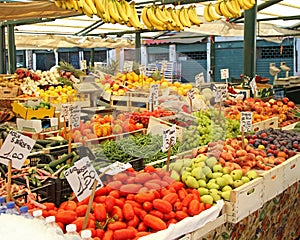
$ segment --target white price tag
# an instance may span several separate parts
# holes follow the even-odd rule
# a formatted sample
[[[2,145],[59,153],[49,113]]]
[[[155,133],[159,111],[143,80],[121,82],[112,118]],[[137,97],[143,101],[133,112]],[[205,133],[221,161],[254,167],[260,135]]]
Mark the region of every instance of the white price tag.
[[[250,82],[249,84],[251,88],[252,93],[255,97],[257,94],[257,87],[256,82],[254,77]]]
[[[228,92],[227,84],[215,84],[215,102],[218,102],[226,100]]]
[[[219,70],[221,71],[221,79],[229,79],[229,69],[228,68],[227,69],[223,69]]]
[[[133,68],[133,61],[125,61],[124,64],[123,70],[127,72],[131,72]]]
[[[152,84],[150,90],[149,100],[153,101],[157,100],[158,96],[158,92],[160,85],[158,84]]]
[[[173,146],[176,144],[176,125],[173,125],[173,126],[165,130],[163,130],[163,142],[162,151],[164,152],[168,150],[170,146],[170,142],[172,147]]]
[[[79,105],[72,105],[70,106],[70,110],[71,118],[72,128],[79,128],[80,126],[80,121],[81,109]]]
[[[127,169],[132,167],[133,166],[129,163],[122,163],[117,161],[115,162],[114,163],[109,165],[109,166],[102,168],[98,171],[103,172],[104,172],[109,175],[114,175],[121,172],[126,170]]]
[[[142,63],[139,67],[140,75],[146,75],[146,66],[143,64]]]
[[[65,118],[67,122],[68,121],[70,114],[70,108],[71,104],[62,104],[60,113],[60,117],[63,121]]]
[[[195,85],[198,89],[204,82],[204,76],[203,72],[198,74],[195,76]]]
[[[70,167],[69,169],[65,170],[65,174],[66,178],[75,194],[79,202],[91,195],[93,185],[95,180],[97,180],[98,184],[96,190],[104,186],[98,175],[96,171],[92,165],[90,159],[87,157],[85,157],[75,163],[74,166]]]
[[[161,62],[161,67],[162,71],[161,69],[162,72],[166,70],[167,68],[168,61],[164,60]]]
[[[240,125],[240,129],[241,133],[243,128],[244,132],[250,132],[252,129],[252,112],[241,112]]]
[[[86,60],[80,60],[80,69],[82,70],[86,70],[87,68],[87,64]]]
[[[193,99],[195,98],[195,89],[192,89],[188,91],[187,94],[188,98],[192,100]]]
[[[32,139],[19,133],[14,131],[10,131],[5,140],[0,150],[0,162],[6,165],[8,165],[8,164],[11,159],[12,163],[12,167],[17,169],[21,169],[24,163],[24,162],[31,151],[36,141]]]

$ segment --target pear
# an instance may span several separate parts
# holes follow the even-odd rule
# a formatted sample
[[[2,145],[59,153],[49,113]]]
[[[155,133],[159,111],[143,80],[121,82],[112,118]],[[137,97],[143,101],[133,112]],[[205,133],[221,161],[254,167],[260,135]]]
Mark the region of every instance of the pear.
[[[169,164],[169,170],[173,170],[173,168],[175,164],[174,162],[173,162]]]
[[[231,185],[232,183],[233,185],[233,177],[229,174],[225,174],[221,177],[224,178],[229,182],[227,183]]]
[[[200,187],[206,187],[206,181],[204,179],[200,179],[198,180],[199,186]]]
[[[216,202],[217,201],[221,199],[221,195],[220,197],[219,192],[217,189],[210,189],[209,192],[210,196],[212,196],[214,201]]]
[[[243,183],[247,183],[251,181],[250,180],[249,177],[245,176],[244,175],[241,179],[242,182],[243,180]]]
[[[225,178],[221,177],[217,177],[216,180],[216,184],[218,184],[221,188],[227,185],[228,185],[228,180]]]
[[[257,175],[256,171],[252,170],[251,170],[247,172],[246,175],[250,180],[252,180],[256,178],[257,178],[258,175]]]
[[[185,184],[189,187],[194,188],[199,188],[199,184],[196,179],[192,176],[187,176],[187,180],[186,178]]]
[[[228,184],[226,187],[225,185],[222,189],[222,192],[231,191],[232,190],[232,186],[231,188]]]
[[[209,180],[208,183],[216,183],[216,180],[212,178],[212,179]]]
[[[185,172],[186,171],[186,167],[183,166],[180,171],[179,173],[182,175],[184,171]]]
[[[213,197],[209,195],[202,195],[201,197],[200,195],[201,202],[205,203],[206,204],[213,204]]]
[[[208,182],[206,187],[210,189],[218,189],[221,187],[217,184],[212,182]]]
[[[184,171],[181,177],[182,181],[185,182],[186,182],[188,176],[192,175],[191,174],[190,172],[186,171],[185,173]]]
[[[223,173],[223,169],[222,165],[218,164],[217,164],[213,166],[213,172],[218,172]]]
[[[209,157],[205,162],[207,166],[211,168],[211,170],[216,163],[217,163],[217,159],[214,157]]]
[[[233,187],[236,188],[237,188],[244,184],[242,180],[235,180],[233,183]]]
[[[180,171],[183,166],[183,160],[181,159],[179,159],[175,161],[173,166],[172,170],[174,170],[178,172],[180,172]]]
[[[205,155],[201,154],[196,157],[196,161],[198,161],[202,162],[206,161],[208,157]]]
[[[225,200],[230,201],[230,198],[231,190],[227,190],[229,191],[223,191],[221,194],[222,198]]]
[[[199,187],[198,190],[198,191],[200,195],[200,196],[207,195],[209,194],[209,190],[207,188],[203,187]]]
[[[183,160],[183,165],[186,167],[190,167],[192,162],[192,159],[188,158],[184,159]]]
[[[212,170],[207,166],[203,166],[202,169],[203,174],[204,173],[207,178],[212,178]]]
[[[243,175],[243,174],[242,170],[238,169],[234,170],[229,174],[233,177],[233,180],[240,180]]]
[[[197,167],[193,169],[191,173],[193,177],[194,176],[198,181],[198,179],[202,179],[205,178],[205,174],[202,172],[202,168],[201,167]]]
[[[205,166],[205,163],[203,162],[194,162],[192,165],[193,168],[201,167]]]
[[[193,171],[192,170],[192,168],[190,167],[186,167],[186,169],[185,170],[189,172]]]
[[[226,167],[224,167],[223,170],[223,174],[229,174],[231,172],[230,168]]]
[[[216,179],[216,178],[224,176],[223,175],[223,173],[219,172],[213,172],[212,174],[212,178]]]
[[[180,175],[177,171],[173,170],[172,169],[170,176],[170,177],[176,181],[179,181],[180,179]]]

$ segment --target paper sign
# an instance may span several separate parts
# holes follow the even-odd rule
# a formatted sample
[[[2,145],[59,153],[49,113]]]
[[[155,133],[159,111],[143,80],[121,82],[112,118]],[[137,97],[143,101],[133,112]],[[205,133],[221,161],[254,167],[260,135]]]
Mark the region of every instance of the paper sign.
[[[240,125],[240,129],[241,133],[243,128],[244,132],[250,132],[252,129],[252,112],[241,112]]]
[[[133,65],[133,61],[125,61],[124,64],[123,70],[127,72],[128,72],[132,71]]]
[[[142,63],[139,67],[140,75],[146,75],[146,66],[143,64]]]
[[[67,180],[75,194],[79,202],[91,195],[93,184],[96,179],[98,183],[96,190],[104,186],[98,175],[96,171],[92,165],[90,159],[87,157],[85,157],[75,163],[74,166],[70,167],[69,169],[65,170],[65,175]]]
[[[67,104],[62,104],[60,115],[60,116],[62,120],[64,119],[67,121],[71,120],[72,126],[72,128],[78,128],[80,125],[80,120],[81,110],[79,105]]]
[[[195,85],[198,89],[204,82],[204,76],[203,72],[198,74],[195,76]]]
[[[80,69],[82,70],[86,70],[87,69],[87,65],[86,60],[80,60]]]
[[[150,92],[149,99],[153,101],[157,100],[158,96],[158,92],[160,85],[158,84],[152,84],[150,90]],[[153,100],[152,98],[153,96]]]
[[[72,104],[62,104],[60,114],[60,116],[63,120],[65,117],[66,121],[68,121],[70,113],[70,105]]]
[[[257,87],[256,82],[254,77],[250,82],[249,85],[250,83],[251,90],[253,95],[256,96],[257,94]]]
[[[173,126],[165,130],[163,130],[163,142],[162,151],[164,152],[168,150],[170,146],[170,142],[171,142],[173,147],[176,143],[176,125],[173,125]]]
[[[103,172],[104,172],[109,175],[114,175],[123,171],[127,169],[132,167],[133,166],[129,163],[122,163],[117,161],[112,164],[106,167],[102,168],[98,171]],[[108,169],[110,170],[107,170]]]
[[[161,71],[165,71],[167,68],[168,61],[165,60],[161,62]]]
[[[10,131],[5,140],[0,150],[0,162],[6,165],[8,165],[8,164],[11,159],[12,163],[12,167],[17,169],[21,169],[24,163],[24,162],[31,151],[36,141],[32,139],[19,133],[14,131]]]
[[[215,91],[214,94],[215,98],[215,102],[218,102],[226,100],[228,92],[227,84],[215,84],[215,89],[214,87]]]
[[[219,70],[221,71],[221,79],[228,79],[229,77],[229,69],[227,68],[228,69],[223,69]]]
[[[195,98],[195,89],[192,89],[188,91],[187,94],[188,98],[192,100],[193,99]]]

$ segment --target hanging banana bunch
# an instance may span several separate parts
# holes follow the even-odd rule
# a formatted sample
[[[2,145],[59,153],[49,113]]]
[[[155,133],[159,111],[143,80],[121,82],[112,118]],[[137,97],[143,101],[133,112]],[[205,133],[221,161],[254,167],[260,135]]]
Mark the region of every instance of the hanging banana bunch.
[[[181,31],[186,27],[190,27],[194,25],[200,26],[201,22],[197,15],[195,6],[191,6],[188,8],[182,7],[179,9],[173,8],[171,7],[167,8],[164,6],[157,6],[153,5],[151,6],[145,6],[142,10],[141,19],[145,27],[151,30],[155,29],[158,30]]]
[[[214,4],[210,3],[204,7],[204,17],[205,21],[210,22],[217,20],[219,20],[221,16],[223,16],[228,19],[231,18],[236,18],[241,16],[241,11],[243,10],[247,10],[251,8],[255,5],[255,0],[219,0]]]

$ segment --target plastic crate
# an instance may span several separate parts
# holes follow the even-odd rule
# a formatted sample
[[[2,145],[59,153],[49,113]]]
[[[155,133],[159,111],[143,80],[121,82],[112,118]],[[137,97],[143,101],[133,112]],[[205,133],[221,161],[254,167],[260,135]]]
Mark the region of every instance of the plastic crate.
[[[63,202],[69,200],[70,197],[73,191],[70,185],[67,180],[68,179],[56,179],[55,184],[55,197],[53,201],[57,207]]]
[[[89,147],[84,146],[80,146],[76,148],[76,150],[77,154],[81,157],[79,158],[87,157],[91,160],[95,160],[96,158],[95,154],[92,151]]]
[[[143,158],[136,158],[134,159],[133,159],[129,161],[128,161],[136,171],[140,171],[140,170],[144,169],[145,165],[144,160]]]
[[[39,154],[33,154],[28,156],[27,159],[29,159],[30,162],[29,163],[30,166],[36,166],[38,164],[47,164],[51,162],[51,157],[50,155],[38,153]]]

